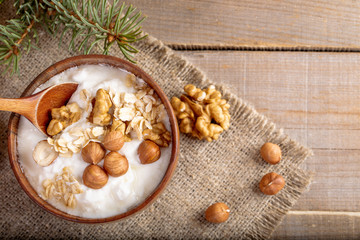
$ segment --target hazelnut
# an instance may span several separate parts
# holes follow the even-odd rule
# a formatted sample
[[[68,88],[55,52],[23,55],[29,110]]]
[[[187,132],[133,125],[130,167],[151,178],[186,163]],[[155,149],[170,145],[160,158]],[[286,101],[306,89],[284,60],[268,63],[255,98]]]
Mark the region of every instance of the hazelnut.
[[[55,151],[54,147],[49,144],[46,140],[45,140],[38,142],[38,143],[35,147],[33,153],[33,158],[35,162],[39,165],[43,167],[48,166],[58,157],[59,153]]]
[[[89,142],[82,150],[81,155],[84,161],[92,164],[96,164],[100,162],[104,157],[106,152],[104,148],[99,143],[95,142]]]
[[[107,173],[111,176],[116,177],[118,177],[125,174],[128,171],[129,165],[128,161],[126,157],[122,155],[117,152],[111,152],[107,154],[104,160],[104,168]]]
[[[138,149],[138,153],[140,161],[143,164],[148,164],[152,163],[156,161],[160,158],[161,154],[160,147],[155,143],[149,140],[144,140],[140,145]]]
[[[100,167],[96,165],[88,165],[90,166],[86,167],[83,173],[83,177],[82,175],[84,185],[90,188],[97,189],[99,189],[106,185],[106,184],[108,180],[108,176],[104,170]]]
[[[104,147],[108,150],[111,151],[118,151],[123,147],[124,143],[124,137],[122,133],[118,131],[111,131],[105,135],[103,142]]]
[[[227,221],[228,217],[229,219],[230,210],[228,206],[224,203],[220,202],[218,203],[216,203],[207,208],[207,209],[205,212],[205,217],[207,221],[214,223],[221,223]]]
[[[268,142],[261,147],[260,153],[262,158],[267,162],[273,165],[277,164],[281,159],[282,156],[280,147],[276,144],[275,144]]]
[[[273,172],[269,173],[264,176],[263,177],[260,182],[259,187],[262,192],[267,195],[274,195],[278,193],[285,185],[285,181],[283,177]]]

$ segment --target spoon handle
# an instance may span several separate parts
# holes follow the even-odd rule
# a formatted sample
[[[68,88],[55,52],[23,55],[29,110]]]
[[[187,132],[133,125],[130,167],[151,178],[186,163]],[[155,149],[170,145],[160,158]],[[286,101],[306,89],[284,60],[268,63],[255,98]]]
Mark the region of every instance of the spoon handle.
[[[34,119],[34,114],[36,106],[36,102],[34,98],[32,97],[26,97],[24,98],[14,99],[0,98],[0,110],[3,111],[7,111],[14,112],[20,114],[24,116],[30,120]]]

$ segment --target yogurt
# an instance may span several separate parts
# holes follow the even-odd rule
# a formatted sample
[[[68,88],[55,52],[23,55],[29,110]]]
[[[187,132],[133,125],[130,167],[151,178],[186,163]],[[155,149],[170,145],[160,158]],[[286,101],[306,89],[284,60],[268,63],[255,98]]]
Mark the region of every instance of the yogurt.
[[[126,157],[129,163],[129,168],[126,174],[119,177],[110,177],[107,183],[102,189],[92,189],[85,186],[82,181],[82,175],[84,170],[89,164],[82,160],[81,153],[74,153],[71,158],[63,157],[59,156],[53,163],[45,167],[40,166],[33,160],[32,153],[36,145],[39,141],[46,140],[46,136],[41,133],[25,118],[21,117],[19,122],[17,146],[19,159],[22,169],[31,185],[41,197],[43,190],[42,182],[47,179],[51,179],[65,167],[70,167],[74,176],[80,183],[83,193],[75,195],[77,202],[76,208],[69,208],[54,198],[47,199],[50,204],[63,211],[73,215],[88,218],[101,218],[108,217],[123,213],[143,202],[155,189],[161,181],[166,171],[169,164],[171,153],[171,142],[169,147],[165,148],[161,148],[161,156],[159,160],[151,164],[141,164],[137,153],[138,147],[142,141],[135,138],[129,142],[125,142],[124,146],[118,152]],[[86,108],[85,104],[80,98],[80,93],[84,88],[94,96],[99,88],[110,89],[119,92],[133,93],[135,89],[126,85],[125,81],[126,77],[129,73],[121,69],[103,65],[82,65],[82,66],[69,69],[53,77],[47,82],[39,87],[35,93],[52,85],[68,82],[74,82],[79,84],[78,88],[69,101],[69,103],[76,102],[82,108]],[[73,125],[85,127],[89,124],[86,120],[86,113],[84,113],[80,120]],[[170,124],[167,114],[162,121],[169,132],[170,130]],[[102,167],[103,160],[98,165]]]

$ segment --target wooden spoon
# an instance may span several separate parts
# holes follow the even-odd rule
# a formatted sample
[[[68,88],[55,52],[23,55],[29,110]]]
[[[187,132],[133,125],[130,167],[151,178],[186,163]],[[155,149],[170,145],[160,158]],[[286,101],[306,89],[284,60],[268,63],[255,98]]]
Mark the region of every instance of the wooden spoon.
[[[50,113],[52,108],[57,108],[65,105],[77,88],[79,84],[73,83],[65,83],[63,84],[55,85],[48,88],[36,94],[26,97],[15,99],[10,99],[0,98],[0,110],[5,111],[9,111],[17,113],[22,115],[32,122],[34,126],[38,128],[41,132],[47,135],[46,129],[48,124],[50,120]]]

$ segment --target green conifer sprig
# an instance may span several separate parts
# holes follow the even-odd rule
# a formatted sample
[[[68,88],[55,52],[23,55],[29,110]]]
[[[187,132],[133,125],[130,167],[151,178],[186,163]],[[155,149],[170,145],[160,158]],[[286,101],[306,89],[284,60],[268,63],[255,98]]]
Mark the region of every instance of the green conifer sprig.
[[[36,44],[38,40],[38,35],[36,31],[32,28],[36,21],[32,21],[29,25],[24,24],[20,19],[13,19],[6,22],[9,23],[5,26],[0,25],[0,64],[6,64],[5,73],[12,66],[13,68],[11,74],[19,71],[19,62],[21,55],[21,49],[28,53],[32,48],[37,48]]]
[[[6,70],[12,66],[11,74],[19,71],[19,63],[22,51],[29,51],[33,48],[37,48],[38,36],[36,28],[41,24],[48,33],[56,35],[60,32],[60,44],[66,32],[71,31],[71,39],[69,43],[69,49],[74,50],[83,50],[84,54],[89,54],[94,47],[102,42],[103,54],[108,54],[111,47],[116,44],[126,58],[130,61],[134,62],[134,58],[133,54],[139,51],[130,44],[146,37],[142,32],[141,24],[146,17],[141,17],[141,12],[136,10],[133,6],[126,6],[124,3],[120,4],[118,0],[114,0],[112,5],[108,5],[107,0],[29,0],[25,1],[17,0],[14,5],[17,10],[18,19],[9,20],[6,25],[0,25],[0,64],[7,64]]]

